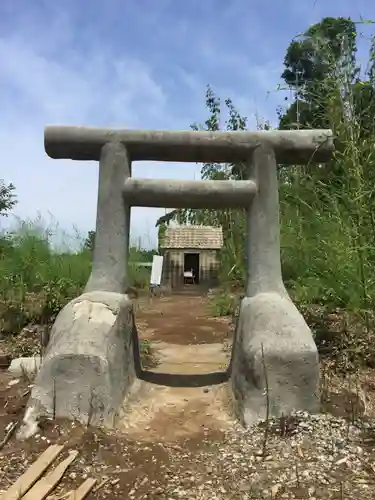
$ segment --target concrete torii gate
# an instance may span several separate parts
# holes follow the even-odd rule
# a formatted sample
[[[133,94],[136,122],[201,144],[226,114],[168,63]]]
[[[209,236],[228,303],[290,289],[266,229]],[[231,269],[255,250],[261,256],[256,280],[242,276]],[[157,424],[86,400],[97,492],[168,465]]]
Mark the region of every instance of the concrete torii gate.
[[[100,161],[95,245],[92,272],[83,294],[66,305],[55,321],[47,351],[34,385],[28,405],[29,413],[35,416],[46,414],[95,422],[111,422],[124,398],[132,392],[140,369],[137,336],[131,300],[126,296],[130,214],[131,206],[178,208],[211,208],[242,207],[247,209],[247,243],[246,296],[242,301],[229,371],[237,416],[246,425],[264,416],[266,403],[264,363],[267,367],[269,415],[286,415],[294,409],[317,411],[319,407],[319,363],[317,350],[310,330],[288,295],[282,280],[280,256],[277,164],[305,164],[309,162],[324,162],[330,159],[334,147],[332,131],[328,130],[211,132],[112,130],[81,127],[51,126],[45,128],[45,149],[50,158]],[[131,177],[131,163],[138,160],[244,163],[247,167],[248,179],[239,181],[188,181],[137,179]]]

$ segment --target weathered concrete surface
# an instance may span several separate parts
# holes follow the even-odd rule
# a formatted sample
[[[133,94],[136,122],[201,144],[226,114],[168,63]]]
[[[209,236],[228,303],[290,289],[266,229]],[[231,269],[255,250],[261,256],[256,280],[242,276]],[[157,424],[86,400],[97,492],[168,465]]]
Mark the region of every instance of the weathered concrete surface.
[[[269,398],[270,415],[274,416],[289,415],[293,409],[300,409],[312,412],[318,412],[320,406],[318,353],[310,331],[304,319],[290,299],[275,293],[262,293],[252,297],[243,299],[233,348],[232,369],[232,385],[235,403],[235,411],[242,424],[248,425],[266,417],[267,397]],[[268,381],[268,397],[267,392],[266,374]],[[262,344],[263,345],[264,359],[262,355]]]
[[[319,408],[319,374],[318,353],[311,332],[304,319],[290,299],[282,280],[280,253],[279,206],[277,171],[277,162],[274,151],[265,144],[255,149],[248,163],[249,167],[248,175],[257,183],[259,191],[248,210],[247,225],[248,232],[247,245],[247,275],[246,296],[242,301],[231,363],[232,375],[232,384],[236,412],[243,423],[248,424],[266,416],[267,394],[262,354],[263,345],[268,383],[268,393],[271,415],[289,414],[294,408],[317,412]]]
[[[130,391],[136,378],[136,360],[134,350],[134,339],[136,335],[134,324],[133,305],[126,295],[106,292],[93,292],[84,294],[68,303],[59,314],[52,329],[50,342],[40,370],[36,378],[28,406],[34,410],[35,415],[53,415],[93,423],[110,422],[118,410],[126,393]]]
[[[130,207],[124,199],[122,190],[125,179],[131,175],[131,164],[126,148],[119,142],[105,144],[101,151],[99,169],[99,178],[95,243],[93,257],[92,271],[84,291],[90,292],[98,290],[111,292],[124,293],[128,285],[128,262],[130,219]]]
[[[219,181],[201,180],[197,181],[161,180],[128,178],[125,182],[123,190],[126,200],[133,206],[172,208],[183,208],[188,205],[191,208],[220,208],[225,207],[230,208],[243,207],[247,207],[250,201],[255,195],[257,191],[256,183],[250,180],[246,181],[228,180]]]
[[[132,161],[172,161],[177,162],[228,163],[246,161],[250,153],[262,143],[274,149],[279,163],[305,164],[309,161],[316,162],[322,162],[330,159],[334,145],[332,130],[294,130],[272,131],[234,131],[230,132],[218,131],[212,132],[202,131],[119,130],[87,127],[49,126],[45,129],[45,150],[51,158],[59,159],[64,158],[76,160],[86,160],[97,161],[100,157],[102,147],[109,142],[120,142],[125,145],[129,152]]]
[[[247,213],[247,234],[246,255],[247,259],[246,274],[246,296],[251,297],[259,293],[272,291],[284,296],[288,296],[283,283],[281,270],[280,247],[279,202],[277,171],[277,161],[274,151],[265,145],[257,147],[248,161],[248,176],[256,182],[258,187],[258,194],[249,205]]]
[[[38,372],[42,362],[41,356],[31,356],[29,357],[21,357],[13,359],[10,364],[8,371],[14,376],[19,377],[25,374],[30,377],[34,377]]]

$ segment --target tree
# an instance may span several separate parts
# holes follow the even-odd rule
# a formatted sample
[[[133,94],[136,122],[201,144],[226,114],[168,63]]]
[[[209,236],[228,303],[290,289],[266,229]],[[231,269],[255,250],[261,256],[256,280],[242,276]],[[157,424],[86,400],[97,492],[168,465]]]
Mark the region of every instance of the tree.
[[[279,129],[298,128],[331,128],[337,141],[333,160],[323,165],[293,166],[279,166],[281,241],[283,273],[288,286],[299,300],[313,303],[360,304],[367,308],[370,303],[368,297],[373,296],[375,301],[375,280],[371,274],[375,260],[375,217],[372,210],[375,205],[375,149],[372,138],[375,134],[375,41],[371,48],[368,71],[361,79],[356,57],[356,24],[347,18],[324,18],[321,22],[312,26],[297,40],[293,40],[287,49],[284,62],[285,68],[282,77],[294,95],[285,113],[279,109]],[[172,221],[219,226],[223,227],[224,245],[221,255],[222,280],[243,282],[245,229],[244,210],[186,210],[173,210],[158,220],[157,225],[168,224]],[[203,125],[192,124],[192,130],[245,130],[248,121],[239,113],[230,99],[222,102],[208,85],[206,92],[206,105],[209,116]],[[204,164],[201,171],[201,178],[210,180],[246,178],[246,166],[239,164]]]
[[[355,65],[356,43],[356,24],[349,18],[339,18],[326,17],[319,23],[313,25],[300,36],[292,41],[287,49],[284,61],[285,69],[281,76],[292,93],[294,101],[285,113],[279,112],[280,123],[279,128],[328,128],[329,121],[325,112],[327,85],[330,85],[332,79],[337,82],[338,71],[345,72],[345,77],[349,79],[349,83],[353,82],[358,74],[358,69]]]
[[[337,18],[327,17],[312,26],[288,46],[284,60],[285,71],[281,75],[293,94],[292,101],[286,111],[279,109],[279,129],[327,128],[332,129],[335,136],[337,149],[344,151],[353,138],[348,135],[355,130],[359,140],[372,138],[375,132],[374,42],[371,49],[369,60],[370,64],[364,79],[360,79],[360,68],[356,60],[357,33],[356,24],[349,18]],[[345,169],[345,162],[341,161],[339,155],[335,155],[333,160],[323,165],[309,166],[308,171],[295,178],[293,169],[286,169],[289,184],[294,182],[311,183],[313,178],[315,184],[319,182],[329,186],[331,195],[342,189],[346,181],[347,173]],[[355,125],[354,128],[350,126],[343,127],[343,124]],[[364,156],[374,156],[367,151]]]
[[[89,251],[92,252],[94,251],[95,242],[96,232],[92,230],[90,231],[89,231],[85,241],[84,244],[84,248]]]
[[[158,251],[160,255],[162,252],[162,246],[164,241],[165,235],[167,228],[167,223],[163,220],[161,220],[159,219],[156,224],[156,227],[158,227]]]
[[[223,211],[200,209],[178,209],[170,212],[159,218],[156,223],[157,227],[164,223],[168,225],[172,220],[182,224],[190,223],[208,225],[220,225],[220,221]],[[207,120],[202,124],[193,123],[190,128],[195,131],[203,130],[208,131],[217,131],[221,129],[222,113],[221,99],[217,97],[212,88],[208,85],[206,89],[205,99],[205,103],[209,113]],[[244,177],[243,165],[212,163],[203,164],[201,171],[201,176],[202,180],[219,180],[240,179]],[[240,130],[246,130],[247,126],[247,118],[240,115],[233,103],[229,98],[224,101],[227,113],[227,117],[224,121],[225,129],[229,131]]]
[[[8,212],[13,209],[17,202],[16,196],[14,192],[16,187],[12,184],[5,184],[4,180],[0,179],[0,215],[4,216],[8,216]]]
[[[287,49],[284,62],[285,68],[282,77],[293,93],[292,102],[286,111],[279,113],[280,121],[279,128],[329,128],[333,130],[336,147],[331,161],[323,165],[309,165],[304,168],[289,167],[284,171],[283,182],[280,186],[283,262],[290,285],[311,302],[331,303],[361,307],[367,310],[375,299],[373,269],[375,241],[375,217],[373,208],[375,204],[375,149],[373,143],[375,128],[375,54],[374,39],[370,51],[367,72],[361,71],[356,56],[357,30],[353,20],[342,18],[324,18],[321,22],[312,26],[297,40],[293,40]],[[332,269],[334,261],[340,271],[335,273]]]
[[[244,211],[224,208],[220,210],[200,209],[182,209],[174,210],[159,218],[156,225],[160,227],[173,221],[183,224],[198,224],[223,227],[224,245],[221,256],[222,262],[223,280],[228,279],[229,274],[232,279],[242,281],[244,274],[244,248],[245,230]],[[204,124],[196,124],[191,125],[192,130],[197,131],[201,130],[214,131],[224,128],[228,131],[241,130],[247,130],[247,118],[242,116],[229,98],[224,101],[223,108],[220,98],[216,95],[211,87],[207,85],[205,97],[205,102],[209,115]],[[246,175],[243,165],[213,163],[206,163],[201,170],[201,179],[206,180],[218,180],[241,179]],[[227,113],[223,120],[223,112]]]

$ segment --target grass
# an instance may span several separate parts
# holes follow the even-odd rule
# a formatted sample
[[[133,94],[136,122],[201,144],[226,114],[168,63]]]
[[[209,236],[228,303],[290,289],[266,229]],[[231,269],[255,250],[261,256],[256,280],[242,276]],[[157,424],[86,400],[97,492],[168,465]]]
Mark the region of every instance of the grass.
[[[90,274],[92,253],[84,245],[84,240],[77,235],[72,238],[55,228],[44,226],[38,218],[34,221],[17,221],[12,229],[0,236],[0,335],[9,337],[18,334],[27,324],[46,325],[51,324],[60,310],[72,299],[81,294]],[[150,269],[137,266],[136,262],[150,261],[150,254],[136,247],[131,247],[129,271],[131,285],[139,289],[148,286]],[[151,346],[141,344],[141,354],[146,363],[152,357]],[[59,247],[52,244],[60,240]],[[63,244],[67,239],[70,244]]]
[[[373,99],[365,100],[364,84],[356,82],[352,75],[359,71],[368,88],[374,88],[374,78],[349,57],[338,62],[329,51],[329,46],[318,37],[312,40],[316,51],[330,68],[326,76],[301,90],[299,99],[318,104],[314,116],[315,123],[300,123],[297,116],[297,128],[332,128],[337,147],[330,162],[324,165],[284,166],[279,171],[281,253],[283,279],[290,295],[305,317],[313,331],[322,355],[333,357],[342,368],[369,362],[370,352],[375,350],[374,340],[375,276],[374,168],[375,162]],[[245,238],[242,220],[244,215],[227,212],[222,214],[225,248],[222,257],[223,288],[213,299],[213,309],[217,315],[232,313],[236,303],[232,298],[233,268],[243,287],[245,261],[238,258],[243,252]],[[216,164],[205,168],[213,179],[217,173]],[[374,53],[370,51],[368,65],[375,66]],[[215,124],[219,122],[216,107],[212,114]],[[238,123],[247,123],[243,117]],[[226,176],[233,177],[233,170]]]

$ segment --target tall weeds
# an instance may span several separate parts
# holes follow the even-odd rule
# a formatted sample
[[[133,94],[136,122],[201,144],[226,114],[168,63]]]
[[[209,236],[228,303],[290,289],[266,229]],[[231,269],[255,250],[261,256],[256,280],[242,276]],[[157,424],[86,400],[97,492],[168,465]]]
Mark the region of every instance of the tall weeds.
[[[341,342],[344,337],[354,351],[357,344],[369,349],[373,326],[373,313],[375,302],[375,141],[375,74],[374,49],[370,51],[368,71],[356,65],[353,48],[345,50],[346,37],[336,41],[343,48],[341,57],[329,52],[329,44],[317,35],[311,37],[312,45],[328,69],[323,77],[296,91],[296,99],[304,98],[304,109],[314,106],[313,123],[299,122],[299,113],[291,124],[293,128],[332,128],[335,137],[336,147],[332,160],[323,165],[310,163],[305,166],[280,166],[279,176],[281,237],[281,256],[284,281],[291,295],[303,311],[314,308],[324,315],[337,314],[344,310],[352,316],[353,322],[343,335],[336,335],[334,342]],[[244,249],[245,234],[244,213],[240,211],[223,210],[213,213],[202,211],[188,211],[181,214],[183,220],[207,224],[220,224],[224,230],[225,247],[222,253],[222,282],[228,297],[222,291],[216,298],[216,312],[226,314],[233,303],[228,290],[243,286],[245,260]],[[200,129],[217,130],[222,122],[227,130],[246,129],[246,122],[229,100],[225,102],[229,118],[222,120],[220,101],[209,87],[206,96],[206,104],[211,116]],[[204,165],[201,178],[220,179],[240,179],[247,176],[243,165]],[[266,124],[259,128],[271,128]]]
[[[91,252],[84,248],[83,240],[76,234],[75,250],[71,250],[72,246],[63,244],[61,248],[54,248],[52,240],[59,236],[61,241],[64,236],[54,234],[58,229],[53,230],[43,226],[40,220],[25,222],[18,222],[12,230],[0,237],[0,334],[17,333],[23,326],[30,322],[45,324],[49,323],[66,303],[81,293],[88,279],[91,269]],[[139,248],[131,247],[129,271],[131,283],[140,288],[147,285],[150,271],[146,268],[137,266],[136,263],[145,261],[145,253]]]
[[[332,307],[344,307],[348,310],[361,310],[365,312],[373,308],[375,297],[375,275],[373,264],[375,255],[373,197],[375,177],[372,171],[375,164],[374,147],[365,130],[363,116],[368,114],[368,107],[358,106],[357,88],[352,76],[356,73],[355,62],[338,63],[332,59],[332,71],[326,79],[320,83],[316,98],[323,100],[324,120],[328,127],[332,129],[336,138],[337,149],[331,162],[324,166],[306,166],[302,176],[292,175],[288,178],[297,182],[286,182],[281,186],[282,256],[284,275],[297,300],[306,303],[322,304]],[[332,56],[328,52],[327,61]],[[325,47],[318,47],[321,52]]]

